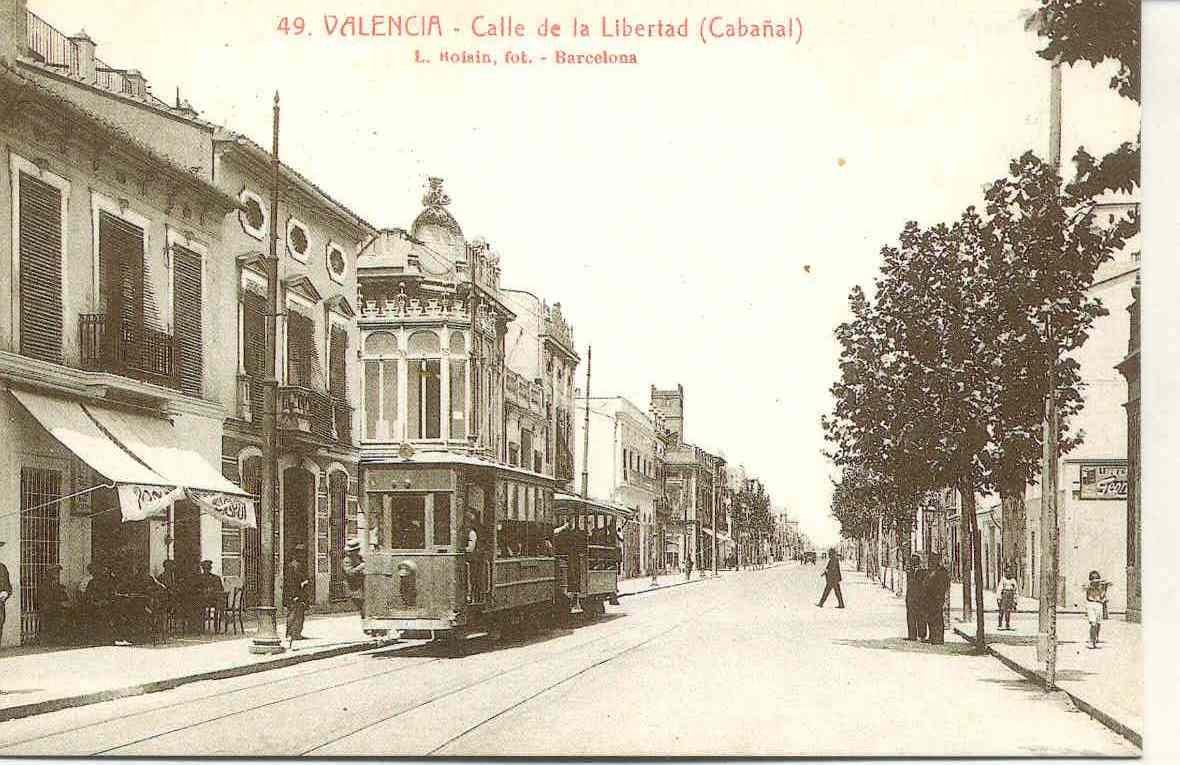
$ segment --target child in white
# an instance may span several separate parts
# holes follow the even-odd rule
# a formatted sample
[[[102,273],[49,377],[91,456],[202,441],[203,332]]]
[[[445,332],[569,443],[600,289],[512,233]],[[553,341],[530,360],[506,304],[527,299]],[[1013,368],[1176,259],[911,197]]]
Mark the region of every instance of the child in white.
[[[1098,640],[1105,602],[1107,597],[1107,589],[1110,582],[1103,581],[1098,571],[1091,571],[1089,575],[1086,590],[1086,609],[1089,625],[1091,648],[1096,648]]]

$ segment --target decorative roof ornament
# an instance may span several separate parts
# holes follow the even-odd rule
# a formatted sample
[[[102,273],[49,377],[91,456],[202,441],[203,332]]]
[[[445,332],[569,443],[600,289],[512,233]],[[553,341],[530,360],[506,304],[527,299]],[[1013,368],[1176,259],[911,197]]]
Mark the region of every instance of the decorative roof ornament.
[[[442,186],[444,179],[437,177],[429,177],[428,180],[429,187],[422,200],[422,204],[427,207],[443,207],[449,205],[451,200],[448,194],[443,190]]]
[[[435,225],[456,237],[462,238],[463,234],[456,220],[445,208],[451,203],[451,199],[443,188],[443,179],[436,177],[428,177],[428,189],[422,198],[424,209],[416,218],[411,228],[411,236],[420,237],[424,226]]]

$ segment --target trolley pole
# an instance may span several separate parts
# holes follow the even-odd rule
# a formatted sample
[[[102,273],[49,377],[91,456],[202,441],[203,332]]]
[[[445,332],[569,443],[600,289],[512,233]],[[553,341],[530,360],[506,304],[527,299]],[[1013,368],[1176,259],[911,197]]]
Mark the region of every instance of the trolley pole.
[[[272,191],[270,212],[269,257],[265,260],[267,277],[266,355],[263,397],[263,462],[261,514],[259,525],[261,549],[260,574],[261,585],[260,602],[257,608],[258,630],[248,651],[253,654],[276,654],[284,651],[277,631],[275,595],[274,540],[274,522],[278,506],[277,392],[278,386],[276,364],[278,301],[277,284],[278,280],[277,227],[280,189],[279,136],[280,114],[279,95],[276,90],[274,97],[272,147]]]
[[[587,355],[586,389],[585,400],[583,452],[583,464],[581,478],[581,493],[584,498],[589,498],[588,485],[588,458],[590,415],[590,394],[592,351],[592,346],[588,346]]]

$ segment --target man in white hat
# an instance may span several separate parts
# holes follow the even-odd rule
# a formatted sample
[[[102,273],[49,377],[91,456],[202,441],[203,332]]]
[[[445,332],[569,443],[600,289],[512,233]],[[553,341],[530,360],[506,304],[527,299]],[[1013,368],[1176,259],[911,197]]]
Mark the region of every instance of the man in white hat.
[[[12,591],[12,585],[9,572],[6,566],[0,562],[0,643],[2,643],[3,630],[6,619],[5,609],[7,600],[11,597]],[[5,540],[0,540],[0,548],[5,544]]]
[[[342,563],[342,568],[348,593],[353,605],[358,611],[362,620],[365,618],[364,587],[365,573],[364,561],[360,554],[361,544],[358,539],[352,538],[344,545],[345,557]]]

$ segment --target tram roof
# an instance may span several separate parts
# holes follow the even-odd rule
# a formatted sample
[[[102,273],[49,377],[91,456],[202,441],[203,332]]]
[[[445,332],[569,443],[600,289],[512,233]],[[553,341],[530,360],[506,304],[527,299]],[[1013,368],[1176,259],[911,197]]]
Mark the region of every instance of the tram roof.
[[[556,493],[553,498],[557,511],[566,508],[575,509],[583,513],[600,513],[611,515],[629,520],[634,520],[638,514],[632,509],[608,503],[600,500],[562,493]]]
[[[491,461],[474,456],[439,450],[435,451],[423,450],[414,452],[408,459],[400,457],[396,453],[384,454],[362,454],[360,461],[362,465],[371,466],[387,465],[393,467],[411,465],[459,465],[488,468],[529,478],[540,482],[555,483],[555,478],[523,468]]]

